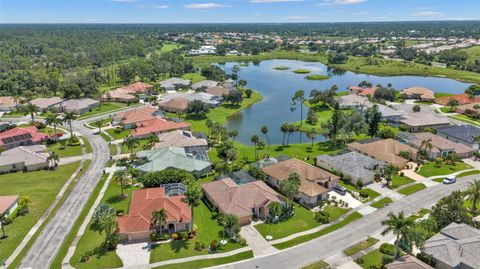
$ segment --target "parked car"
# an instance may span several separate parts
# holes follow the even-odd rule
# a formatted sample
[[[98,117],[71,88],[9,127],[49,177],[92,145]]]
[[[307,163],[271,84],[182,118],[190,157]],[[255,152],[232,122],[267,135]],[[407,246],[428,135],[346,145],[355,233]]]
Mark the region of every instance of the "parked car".
[[[341,195],[346,195],[347,191],[347,189],[345,187],[341,186],[337,186],[333,188],[334,191]]]
[[[452,184],[456,182],[456,177],[454,176],[447,176],[443,181],[444,184]]]

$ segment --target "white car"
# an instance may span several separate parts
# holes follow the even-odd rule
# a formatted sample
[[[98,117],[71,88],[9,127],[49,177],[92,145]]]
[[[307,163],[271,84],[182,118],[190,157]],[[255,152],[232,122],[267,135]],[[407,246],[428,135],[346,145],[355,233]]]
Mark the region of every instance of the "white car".
[[[454,176],[447,176],[443,181],[444,184],[452,184],[456,182],[456,177]]]

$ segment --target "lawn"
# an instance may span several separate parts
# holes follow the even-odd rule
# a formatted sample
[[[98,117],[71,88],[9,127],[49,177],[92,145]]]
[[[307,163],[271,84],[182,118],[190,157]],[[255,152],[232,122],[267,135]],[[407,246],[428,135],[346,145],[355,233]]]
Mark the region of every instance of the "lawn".
[[[318,116],[318,123],[313,125],[306,122],[306,119],[303,119],[302,124],[302,126],[300,126],[300,121],[294,122],[295,125],[300,127],[300,130],[305,132],[309,131],[313,128],[315,128],[318,132],[321,131],[322,127],[321,126],[322,124],[327,122],[331,117],[333,113],[333,110],[328,107],[326,107],[319,105],[315,105],[310,107],[310,109],[312,109],[316,112]]]
[[[163,266],[153,268],[155,269],[182,269],[186,268],[193,269],[203,268],[216,266],[220,265],[248,259],[253,258],[253,251],[245,251],[231,256],[219,258],[207,259],[188,262],[167,265]]]
[[[192,85],[193,84],[206,79],[207,78],[198,73],[187,73],[183,75],[182,74],[181,78],[191,80]]]
[[[335,224],[329,226],[317,232],[310,234],[304,235],[288,241],[273,245],[275,247],[280,250],[283,249],[287,248],[306,242],[329,233],[341,228],[346,225],[352,222],[361,218],[362,216],[361,214],[357,212],[353,212],[352,214],[349,214],[346,218],[339,222]]]
[[[480,59],[480,46],[473,46],[462,50],[466,52],[468,56],[467,61],[467,62],[472,63],[476,62],[475,61],[475,60]]]
[[[130,135],[131,135],[132,130],[130,129],[124,129],[120,131],[122,132],[116,132],[116,129],[118,128],[109,128],[111,129],[106,129],[105,132],[106,132],[111,136],[115,139],[114,140],[122,139]]]
[[[194,221],[197,228],[197,235],[194,239],[188,240],[178,240],[170,242],[171,243],[157,244],[152,246],[150,261],[152,263],[166,260],[182,258],[192,256],[208,254],[208,250],[196,251],[194,248],[195,242],[202,242],[208,246],[212,240],[216,240],[219,242],[222,238],[222,227],[218,225],[211,212],[205,204],[202,201],[199,206],[195,207],[194,212]],[[234,243],[233,241],[229,241],[225,246],[219,246],[218,251],[219,253],[226,252],[242,247],[239,243]]]
[[[25,113],[18,111],[12,111],[8,112],[5,112],[2,116],[2,118],[20,118],[25,116]]]
[[[472,170],[474,171],[465,172],[457,175],[457,178],[465,177],[467,176],[480,174],[480,171],[478,170]]]
[[[374,245],[379,241],[378,239],[370,237],[367,238],[369,239],[360,242],[342,251],[348,256],[351,256]]]
[[[79,241],[74,254],[70,260],[70,264],[76,268],[110,268],[121,267],[122,263],[120,259],[113,250],[102,254],[93,254],[87,262],[81,263],[79,258],[87,252],[92,252],[103,243],[104,235],[101,235],[97,232],[91,230],[87,227],[84,234]],[[128,212],[129,207],[133,191],[138,188],[132,187],[125,188],[125,193],[128,194],[128,198],[124,199],[119,199],[120,187],[118,183],[114,181],[111,181],[102,199],[102,203],[106,203],[116,210],[122,209],[124,212]]]
[[[111,111],[123,108],[127,106],[127,104],[126,103],[112,102],[107,102],[109,103],[105,103],[98,107],[92,110],[81,115],[80,116],[79,118],[82,119],[91,117],[97,115],[110,112]]]
[[[454,173],[460,171],[473,168],[472,167],[472,166],[462,162],[457,163],[453,165],[441,164],[441,166],[439,167],[435,167],[435,163],[433,162],[428,162],[420,167],[417,173],[423,176],[429,178],[427,177],[446,175]]]
[[[161,50],[159,51],[162,53],[169,52],[175,49],[177,49],[183,46],[183,45],[176,43],[164,43],[162,46]]]
[[[408,186],[406,187],[399,190],[398,189],[398,193],[405,195],[409,195],[424,189],[427,187],[422,183],[418,183],[410,186]]]
[[[469,117],[465,115],[459,114],[455,114],[457,115],[447,116],[450,118],[465,122],[471,124],[478,126],[480,126],[480,120]]]
[[[314,213],[308,209],[296,203],[294,207],[295,211],[295,215],[287,220],[273,224],[262,223],[254,226],[260,233],[264,237],[270,235],[275,239],[283,238],[292,234],[311,229],[316,227],[320,225],[313,217]]]
[[[48,151],[52,151],[59,155],[60,158],[67,157],[82,155],[82,150],[81,145],[71,146],[70,146],[67,144],[64,149],[60,149],[61,146],[60,143],[54,143],[56,144],[47,145],[47,149]]]
[[[359,265],[363,268],[368,269],[372,267],[370,266],[382,265],[382,259],[385,254],[381,253],[379,249],[377,249],[359,258],[360,259],[361,259],[364,261]]]
[[[0,260],[6,259],[11,254],[28,232],[44,213],[53,201],[60,190],[68,179],[78,167],[78,162],[62,166],[57,169],[48,171],[44,170],[23,173],[23,172],[4,174],[0,175],[0,195],[27,195],[32,201],[28,215],[17,217],[12,224],[5,226],[5,231],[9,238],[5,240],[0,240]]]
[[[372,207],[379,209],[384,207],[389,204],[393,202],[393,201],[390,197],[387,197],[383,198],[371,204]]]
[[[398,174],[392,177],[391,183],[389,187],[391,189],[395,189],[406,184],[414,182],[414,180],[410,178],[405,176],[401,176]]]
[[[144,150],[144,146],[148,143],[148,140],[146,139],[138,139],[139,145],[140,146],[138,146],[132,150],[134,154],[135,153]],[[130,154],[130,151],[123,143],[119,146],[121,146],[121,154]]]
[[[358,188],[350,184],[345,183],[344,181],[340,180],[338,184],[346,188],[351,191],[358,192],[362,191],[366,193],[368,196],[369,197],[365,200],[363,200],[364,203],[368,202],[381,195],[379,193],[369,188],[358,189]]]
[[[441,107],[440,110],[441,112],[446,113],[451,113],[456,111],[454,110],[452,110],[451,107]]]
[[[328,213],[329,213],[329,221],[332,222],[334,221],[343,215],[351,209],[349,208],[341,208],[337,206],[328,205],[322,210],[324,211]]]
[[[325,269],[329,268],[329,264],[323,261],[319,261],[302,267],[302,269]]]

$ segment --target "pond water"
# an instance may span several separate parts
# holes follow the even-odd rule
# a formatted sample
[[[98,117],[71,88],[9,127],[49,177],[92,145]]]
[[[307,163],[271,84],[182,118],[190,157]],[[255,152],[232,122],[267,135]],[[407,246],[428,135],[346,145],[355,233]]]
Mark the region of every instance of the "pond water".
[[[250,137],[255,134],[263,137],[259,129],[265,124],[269,130],[268,136],[271,144],[281,144],[283,135],[280,131],[280,126],[285,122],[294,122],[300,120],[300,114],[299,109],[291,113],[290,108],[291,97],[296,90],[303,89],[308,97],[312,89],[324,90],[336,84],[340,91],[346,91],[348,86],[356,85],[365,80],[375,85],[379,83],[383,85],[391,83],[394,88],[398,90],[412,86],[421,86],[431,89],[436,92],[457,93],[462,93],[470,84],[444,78],[413,76],[376,76],[332,69],[319,62],[306,62],[294,60],[268,60],[255,63],[251,62],[246,66],[241,66],[238,79],[244,79],[248,82],[247,87],[255,89],[263,95],[263,100],[246,109],[226,122],[226,128],[231,129],[237,129],[239,133],[238,141],[250,145]],[[298,69],[310,69],[310,74],[318,74],[329,75],[330,79],[318,81],[304,79],[307,74],[296,74],[291,71]],[[305,136],[299,135],[291,135],[290,143],[310,142]],[[217,65],[230,74],[233,66],[240,63],[234,62]],[[274,70],[279,66],[285,66],[291,68],[288,70]],[[324,141],[325,137],[319,136],[317,141]],[[308,110],[304,109],[304,119]]]

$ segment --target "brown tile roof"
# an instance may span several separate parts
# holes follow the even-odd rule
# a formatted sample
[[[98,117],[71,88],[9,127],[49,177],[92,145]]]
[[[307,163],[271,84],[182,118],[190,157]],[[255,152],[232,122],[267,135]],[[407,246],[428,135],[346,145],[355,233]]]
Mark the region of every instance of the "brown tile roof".
[[[165,195],[165,190],[162,186],[158,188],[148,188],[134,191],[132,194],[132,199],[128,215],[119,217],[117,219],[120,233],[127,233],[144,232],[150,230],[151,218],[153,212],[161,209],[165,209],[167,214],[167,222],[172,222],[187,223],[191,221],[191,209],[187,204],[181,201],[184,195],[174,196],[169,197]]]
[[[136,99],[136,96],[133,95],[127,92],[121,88],[119,88],[108,92],[108,94],[105,94],[101,97],[104,99],[112,98],[112,99],[128,101],[132,101]]]
[[[50,98],[37,98],[30,101],[30,103],[42,109],[45,109],[49,107],[60,103],[64,101],[65,100],[59,97],[52,97]]]
[[[208,146],[208,143],[206,139],[197,138],[193,136],[191,132],[182,130],[169,131],[171,132],[163,133],[158,135],[159,142],[155,143],[155,149],[167,147],[183,147],[204,146]]]
[[[37,143],[47,139],[49,135],[44,133],[38,132],[38,129],[34,126],[30,126],[26,127],[17,127],[0,133],[0,145],[7,145],[17,143],[21,141]]]
[[[178,122],[170,121],[163,119],[154,118],[149,120],[143,121],[138,123],[136,128],[132,131],[132,136],[142,136],[150,134],[155,133],[170,131],[178,129],[185,129],[190,128],[191,124],[187,122]]]
[[[468,94],[463,93],[457,95],[441,97],[436,99],[436,103],[443,105],[447,105],[448,101],[452,99],[458,101],[460,105],[462,105],[472,103],[479,103],[480,101],[480,97],[475,97],[473,100],[469,98]]]
[[[473,102],[471,103],[462,105],[457,107],[456,110],[457,113],[463,113],[468,112],[473,113],[477,111],[473,106],[480,105],[480,103],[478,102]]]
[[[186,110],[188,106],[189,102],[189,101],[183,98],[175,98],[159,104],[159,107],[166,109],[181,110]]]
[[[300,185],[299,191],[304,193],[312,197],[329,191],[329,190],[315,182],[327,179],[339,180],[339,177],[329,172],[317,167],[294,158],[287,160],[271,165],[267,166],[262,169],[266,174],[276,179],[281,181],[286,180],[291,173],[295,172],[299,174],[301,182],[301,187]]]
[[[15,107],[17,104],[17,103],[14,99],[13,97],[5,96],[1,96],[0,99],[0,105],[5,106],[11,107]]]
[[[135,82],[135,83],[121,87],[120,89],[122,89],[126,91],[128,93],[144,93],[150,89],[154,86],[147,83],[141,82]]]
[[[124,124],[133,124],[152,119],[153,119],[158,117],[153,114],[158,110],[156,107],[150,106],[132,110],[118,113],[115,117],[115,120],[120,121]]]
[[[415,148],[420,148],[422,141],[426,140],[431,139],[433,148],[432,151],[434,152],[438,152],[446,150],[454,150],[458,154],[462,154],[467,153],[472,151],[473,149],[463,144],[453,142],[441,136],[427,132],[422,132],[420,133],[416,133],[414,134],[417,139],[411,140],[410,142]]]
[[[262,181],[256,181],[244,184],[238,185],[230,178],[225,178],[211,182],[203,184],[202,187],[204,191],[221,212],[229,214],[233,214],[240,218],[241,217],[252,215],[252,208],[266,205],[272,202],[280,202],[282,197]]]
[[[358,151],[366,154],[375,159],[379,160],[399,166],[401,168],[409,161],[397,155],[403,151],[412,152],[414,156],[417,154],[417,149],[392,139],[384,139],[380,140],[363,144],[356,142],[351,143],[347,145],[348,149]]]
[[[222,97],[223,96],[229,94],[230,90],[221,86],[217,86],[213,87],[207,88],[206,93],[213,95]]]
[[[16,202],[19,196],[17,195],[10,195],[6,196],[0,196],[0,214],[3,214],[12,204]]]
[[[400,122],[409,126],[414,127],[430,126],[437,125],[449,125],[450,121],[445,117],[436,116],[436,115],[430,113],[419,111],[421,112],[414,112],[408,113],[401,115],[402,120],[401,118]]]
[[[421,98],[422,99],[429,99],[433,100],[435,98],[434,96],[434,92],[428,88],[416,86],[414,87],[407,88],[401,91],[401,94],[407,96],[407,98],[417,98],[417,96]]]
[[[408,255],[405,255],[390,263],[385,265],[387,269],[432,269],[434,268],[425,263],[412,256]]]

